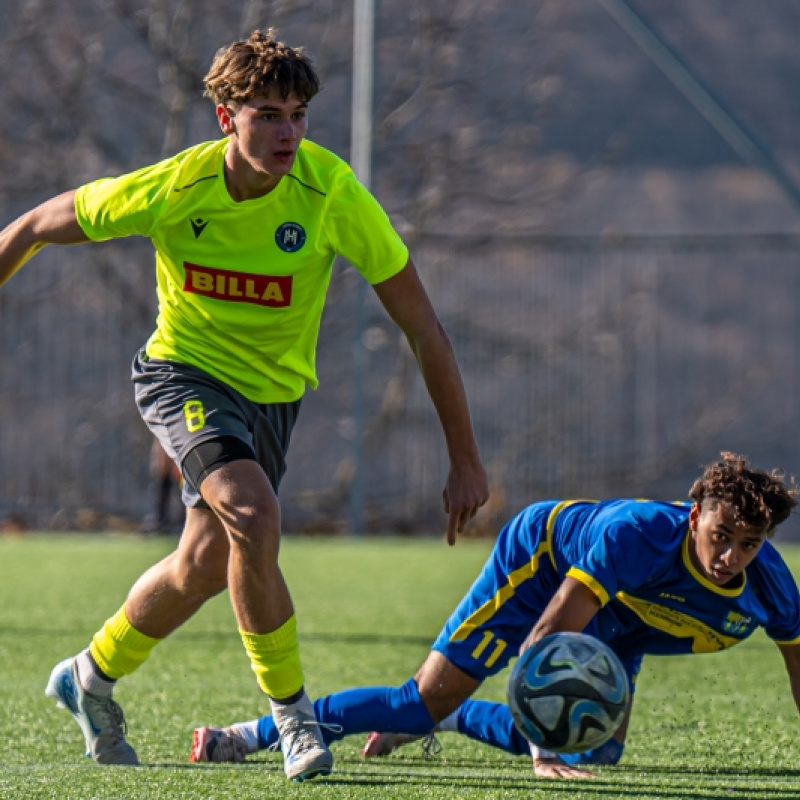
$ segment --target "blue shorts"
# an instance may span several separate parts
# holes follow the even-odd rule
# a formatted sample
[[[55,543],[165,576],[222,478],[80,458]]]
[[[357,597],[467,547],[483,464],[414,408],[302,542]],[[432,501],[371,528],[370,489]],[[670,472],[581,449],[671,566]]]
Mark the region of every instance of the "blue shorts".
[[[537,504],[505,525],[499,534],[494,547],[480,574],[448,620],[431,648],[440,652],[461,670],[477,680],[482,680],[504,669],[511,658],[516,656],[520,647],[561,583],[548,551],[547,522],[551,512],[558,503],[554,501]]]
[[[550,552],[547,525],[552,513],[560,501],[549,501],[532,505],[505,525],[499,534],[494,547],[480,574],[445,624],[432,647],[468,675],[480,681],[503,670],[518,653],[520,647],[558,589],[563,580],[556,570]],[[603,623],[604,613],[601,609],[583,632],[601,639],[614,649],[613,645],[604,634],[611,627]],[[630,652],[621,660],[628,674],[631,692],[642,662],[643,654]]]

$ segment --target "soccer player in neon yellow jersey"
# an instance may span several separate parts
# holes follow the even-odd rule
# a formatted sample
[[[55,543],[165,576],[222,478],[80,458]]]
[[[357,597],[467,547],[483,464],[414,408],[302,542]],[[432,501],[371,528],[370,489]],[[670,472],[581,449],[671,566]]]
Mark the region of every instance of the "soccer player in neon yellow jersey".
[[[441,422],[451,460],[443,497],[450,545],[488,497],[487,478],[478,452],[460,373],[448,339],[437,318],[406,249],[378,203],[337,156],[306,140],[308,104],[321,87],[312,62],[302,50],[285,46],[271,29],[219,50],[205,80],[224,138],[198,145],[160,163],[117,178],[105,178],[53,198],[11,223],[0,235],[0,283],[9,279],[30,257],[47,244],[74,244],[134,235],[149,236],[155,247],[159,312],[156,331],[133,361],[136,402],[146,423],[183,472],[186,524],[176,551],[146,571],[132,587],[123,606],[97,631],[87,649],[55,666],[45,692],[70,710],[84,733],[88,754],[101,764],[138,764],[137,754],[125,738],[123,715],[111,694],[116,681],[139,667],[158,643],[189,618],[208,599],[228,587],[241,636],[261,689],[268,695],[281,739],[286,777],[298,781],[331,772],[332,761],[304,687],[292,600],[277,563],[280,534],[280,510],[276,494],[285,466],[284,458],[305,386],[316,387],[315,352],[325,294],[336,254],[344,255],[365,278],[408,339]]]

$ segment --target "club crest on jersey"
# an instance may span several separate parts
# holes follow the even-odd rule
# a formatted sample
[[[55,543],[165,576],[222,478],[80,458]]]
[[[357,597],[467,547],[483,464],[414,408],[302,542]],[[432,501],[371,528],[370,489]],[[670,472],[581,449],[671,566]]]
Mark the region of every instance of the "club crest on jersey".
[[[279,226],[275,234],[276,243],[281,250],[288,253],[293,253],[302,248],[306,240],[306,233],[302,226],[297,223],[291,222],[286,222]]]
[[[277,308],[288,307],[291,303],[292,286],[293,280],[292,276],[271,276],[226,270],[184,262],[185,278],[184,291],[223,301],[248,303]]]
[[[741,635],[746,634],[752,623],[752,617],[743,615],[734,611],[729,611],[727,616],[723,623],[723,628],[725,632],[734,635]]]

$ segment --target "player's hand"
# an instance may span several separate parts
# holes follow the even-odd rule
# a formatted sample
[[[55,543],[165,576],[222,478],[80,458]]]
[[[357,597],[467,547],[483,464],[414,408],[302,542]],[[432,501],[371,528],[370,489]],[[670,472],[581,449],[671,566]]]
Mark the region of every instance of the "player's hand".
[[[448,514],[447,539],[449,545],[455,545],[457,534],[463,531],[469,521],[473,519],[480,507],[486,503],[489,497],[488,478],[480,459],[476,459],[468,464],[462,465],[451,464],[447,482],[443,492],[444,511]]]
[[[597,777],[594,773],[567,765],[557,757],[549,757],[545,758],[535,758],[533,761],[533,770],[535,775],[540,778],[563,779],[591,779]]]

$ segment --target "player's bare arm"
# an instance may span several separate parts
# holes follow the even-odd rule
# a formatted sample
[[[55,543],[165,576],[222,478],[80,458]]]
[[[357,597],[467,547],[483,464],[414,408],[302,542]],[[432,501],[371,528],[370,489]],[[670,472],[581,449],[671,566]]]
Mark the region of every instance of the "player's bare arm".
[[[523,652],[534,643],[545,636],[555,633],[569,631],[582,632],[600,608],[600,602],[597,596],[584,584],[572,577],[566,577],[541,616],[520,648],[520,652]]]
[[[566,577],[540,618],[520,648],[521,653],[535,642],[549,634],[566,631],[581,632],[600,608],[600,602],[595,594],[581,582],[571,577]],[[533,770],[536,777],[549,778],[585,779],[596,777],[594,773],[567,765],[556,755],[539,756],[533,752]],[[623,724],[627,729],[627,722],[623,719]]]
[[[792,694],[799,712],[800,710],[800,645],[778,645],[784,660],[789,678]]]
[[[48,244],[75,244],[89,241],[80,226],[75,215],[74,201],[75,191],[71,190],[47,201],[21,216],[0,232],[0,284],[4,283],[34,255]]]
[[[488,480],[477,447],[462,379],[451,344],[438,319],[413,263],[410,259],[401,272],[374,287],[377,295],[391,317],[404,333],[417,361],[428,391],[442,425],[450,459],[450,469],[443,495],[445,512],[449,515],[447,531],[448,544],[454,544],[457,536],[489,498]]]

